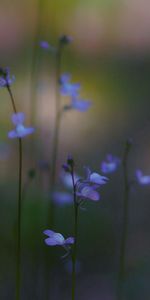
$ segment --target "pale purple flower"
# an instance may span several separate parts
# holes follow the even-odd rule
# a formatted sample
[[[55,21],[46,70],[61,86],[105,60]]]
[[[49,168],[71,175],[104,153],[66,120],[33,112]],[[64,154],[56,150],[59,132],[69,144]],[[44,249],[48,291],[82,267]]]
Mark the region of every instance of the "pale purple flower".
[[[44,230],[43,233],[49,237],[45,239],[45,241],[46,245],[51,246],[68,246],[74,244],[74,237],[69,237],[66,239],[64,238],[62,234],[54,232],[55,231],[49,230]]]
[[[52,52],[56,52],[57,49],[46,41],[40,41],[39,45],[41,45],[39,46],[45,50],[51,51]]]
[[[140,170],[136,170],[136,178],[139,184],[142,185],[149,185],[150,183],[150,175],[143,175],[142,171]]]
[[[71,75],[67,73],[63,73],[65,74],[62,74],[59,80],[60,86],[60,94],[63,96],[67,96],[76,97],[78,95],[80,88],[80,84],[78,83],[70,83]]]
[[[100,195],[96,190],[97,187],[93,185],[94,186],[91,186],[85,183],[79,183],[77,186],[77,190],[76,194],[78,198],[79,197],[82,200],[87,200],[98,201],[100,199]]]
[[[15,76],[14,75],[10,76],[10,72],[9,68],[7,68],[1,69],[0,67],[0,88],[5,87],[7,87],[11,85],[15,80]]]
[[[52,196],[55,203],[59,205],[70,204],[74,203],[73,202],[73,198],[71,194],[66,192],[61,192],[58,191],[54,192]]]
[[[103,185],[107,183],[109,179],[107,177],[103,176],[98,173],[94,172],[91,172],[90,168],[86,167],[85,166],[86,176],[86,181],[92,184],[101,185]]]
[[[78,97],[71,97],[71,103],[70,108],[73,109],[83,112],[85,112],[91,107],[92,103],[90,100],[87,100],[81,99]]]
[[[36,130],[32,127],[25,127],[23,123],[24,123],[25,118],[25,114],[23,112],[20,112],[12,114],[12,118],[11,118],[14,125],[16,126],[14,130],[13,130],[8,133],[8,137],[12,139],[15,138],[21,138],[33,133]]]
[[[115,172],[119,166],[121,161],[120,160],[119,158],[114,156],[110,154],[109,153],[106,157],[106,160],[104,161],[102,161],[101,166],[101,171],[105,174],[107,174]]]

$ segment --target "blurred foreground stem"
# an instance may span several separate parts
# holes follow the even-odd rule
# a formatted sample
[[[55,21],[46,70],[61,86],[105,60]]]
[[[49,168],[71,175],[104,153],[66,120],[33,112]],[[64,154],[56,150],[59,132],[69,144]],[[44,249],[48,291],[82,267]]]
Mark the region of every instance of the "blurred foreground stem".
[[[124,185],[124,192],[123,211],[123,224],[121,240],[120,249],[120,257],[119,266],[118,281],[117,296],[117,300],[122,300],[123,298],[123,286],[125,277],[125,273],[126,253],[127,238],[128,230],[128,226],[129,200],[130,184],[129,184],[127,167],[128,161],[128,156],[130,151],[131,145],[131,141],[129,140],[126,142],[125,149],[122,163],[123,167],[123,171]]]
[[[19,300],[20,298],[20,291],[21,267],[21,212],[22,194],[22,139],[20,138],[18,138],[19,146],[19,163],[18,182],[18,194],[17,221],[17,239],[16,244],[17,242],[16,261],[16,300]],[[12,106],[14,113],[17,113],[17,111],[14,98],[10,87],[8,83],[7,83],[6,87],[7,89],[11,100]]]
[[[78,228],[78,212],[79,204],[77,203],[76,196],[76,187],[74,177],[74,171],[72,166],[72,171],[71,173],[73,185],[73,189],[74,205],[74,236],[75,240],[73,249],[72,258],[72,300],[75,300],[76,282],[76,267],[77,251],[77,244]]]

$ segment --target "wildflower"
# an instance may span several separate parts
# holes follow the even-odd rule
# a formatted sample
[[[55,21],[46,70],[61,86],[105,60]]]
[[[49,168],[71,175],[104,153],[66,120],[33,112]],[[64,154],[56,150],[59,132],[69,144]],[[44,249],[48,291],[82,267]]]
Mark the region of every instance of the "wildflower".
[[[59,205],[68,204],[72,204],[73,202],[72,195],[69,193],[65,192],[61,192],[55,191],[57,192],[54,192],[52,196],[55,203]]]
[[[72,178],[68,170],[68,172],[63,172],[63,170],[60,174],[60,178],[62,182],[66,188],[71,189],[73,188]],[[77,180],[79,180],[79,174],[78,176],[75,172],[74,175],[74,179],[76,184]]]
[[[61,75],[59,80],[60,86],[60,94],[63,96],[68,96],[75,97],[77,96],[80,89],[80,84],[78,83],[73,83],[75,84],[70,83],[71,75],[67,73],[65,73]]]
[[[96,190],[97,187],[93,185],[94,186],[91,186],[85,183],[78,183],[77,186],[77,191],[76,193],[77,197],[81,200],[87,200],[98,201],[100,199],[100,195]]]
[[[101,166],[101,171],[105,174],[107,174],[112,173],[116,171],[120,164],[120,159],[117,157],[113,156],[110,154],[109,153],[106,157],[106,160],[104,161],[102,161]]]
[[[90,169],[87,167],[85,167],[86,175],[86,182],[88,182],[92,184],[101,185],[106,184],[108,180],[108,178],[99,174],[95,172],[92,173]]]
[[[92,104],[90,100],[79,99],[76,95],[76,97],[71,97],[71,104],[67,106],[67,104],[64,108],[65,110],[70,109],[74,109],[79,111],[84,112],[88,110]]]
[[[49,246],[66,246],[74,244],[74,239],[73,237],[69,237],[66,239],[64,238],[62,234],[54,232],[55,231],[49,230],[45,230],[43,233],[49,237],[45,239],[45,243]]]
[[[143,175],[142,171],[140,170],[136,170],[136,176],[138,183],[142,185],[146,185],[150,184],[150,175]]]
[[[49,51],[56,52],[56,48],[48,43],[47,41],[40,41],[39,46],[40,44],[40,47],[44,49]]]
[[[10,76],[10,72],[9,68],[0,68],[0,88],[5,87],[7,87],[11,85],[14,81],[15,80],[15,76],[13,75],[14,76]]]
[[[16,127],[16,128],[8,133],[8,137],[11,138],[21,138],[25,136],[33,133],[35,129],[32,127],[25,127],[23,123],[24,123],[25,118],[25,114],[23,112],[20,112],[12,114],[12,118],[11,118],[13,123]]]

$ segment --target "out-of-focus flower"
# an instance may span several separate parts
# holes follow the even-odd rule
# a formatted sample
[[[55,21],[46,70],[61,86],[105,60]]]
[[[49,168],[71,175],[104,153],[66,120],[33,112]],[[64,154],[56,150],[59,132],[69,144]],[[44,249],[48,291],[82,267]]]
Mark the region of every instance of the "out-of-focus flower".
[[[56,52],[57,51],[56,47],[55,47],[47,42],[48,41],[40,41],[39,45],[41,45],[39,46],[45,50],[51,51],[52,52]]]
[[[73,109],[83,112],[85,112],[91,107],[92,103],[90,100],[87,100],[81,99],[78,97],[71,97],[71,104],[69,105],[64,106],[65,111],[66,110]]]
[[[118,157],[113,156],[110,154],[109,153],[106,157],[106,160],[104,161],[102,161],[101,166],[101,171],[105,174],[107,174],[115,172],[119,166],[121,161],[120,160]]]
[[[25,118],[25,114],[23,112],[20,112],[12,114],[12,118],[11,118],[13,123],[16,127],[16,128],[8,133],[8,137],[12,139],[13,138],[21,138],[33,133],[36,130],[32,127],[25,127],[23,123],[24,123]]]
[[[64,172],[63,170],[60,174],[60,178],[62,182],[66,188],[71,189],[73,188],[72,178],[69,172]],[[80,176],[75,173],[74,174],[74,179],[76,184],[77,180],[79,180]]]
[[[74,203],[73,202],[73,198],[71,194],[66,192],[56,192],[58,191],[54,192],[52,196],[55,203],[59,205],[70,204]]]
[[[0,68],[0,88],[5,87],[7,87],[11,85],[15,80],[15,76],[14,75],[10,76],[10,71],[8,67],[6,68]]]
[[[78,83],[70,83],[71,75],[67,73],[65,73],[61,75],[59,80],[60,86],[60,94],[63,96],[67,96],[76,97],[78,95],[80,88],[80,84]]]
[[[73,38],[71,36],[63,35],[59,37],[59,41],[60,41],[62,45],[66,45],[70,44],[73,40]]]
[[[150,183],[150,175],[143,175],[142,171],[140,170],[136,170],[136,178],[139,184],[142,185],[149,185]]]
[[[62,234],[54,232],[55,231],[50,230],[46,230],[42,232],[49,237],[45,239],[45,241],[46,245],[51,246],[68,246],[74,244],[74,237],[69,237],[66,239],[64,238]]]

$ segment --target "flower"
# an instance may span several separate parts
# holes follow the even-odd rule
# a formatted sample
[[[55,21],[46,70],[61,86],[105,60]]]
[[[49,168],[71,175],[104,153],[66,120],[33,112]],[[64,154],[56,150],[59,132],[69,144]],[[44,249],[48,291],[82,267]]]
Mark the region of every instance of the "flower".
[[[93,103],[89,100],[79,99],[79,97],[75,96],[77,97],[71,97],[71,103],[70,105],[66,105],[64,108],[65,110],[70,109],[74,109],[79,111],[84,112],[88,110],[92,104]]]
[[[64,238],[62,234],[54,232],[55,231],[49,230],[44,230],[43,233],[49,237],[45,239],[45,241],[46,245],[51,246],[66,246],[74,244],[74,239],[73,237],[69,237],[66,239]]]
[[[73,188],[72,178],[69,172],[64,172],[63,170],[60,174],[60,178],[62,182],[66,188],[71,189]],[[74,175],[74,179],[76,184],[77,180],[79,180],[79,174],[78,176],[75,172]]]
[[[142,171],[138,169],[137,171],[136,169],[136,178],[139,184],[143,185],[147,185],[150,184],[150,175],[143,175]]]
[[[39,43],[40,47],[44,49],[49,51],[56,52],[56,48],[48,43],[47,41],[40,41]]]
[[[85,167],[84,168],[86,172],[86,181],[93,184],[99,185],[103,185],[107,183],[108,179],[108,178],[99,174],[95,172],[92,173],[90,169],[91,168]]]
[[[0,68],[0,88],[4,87],[8,87],[9,86],[15,81],[15,77],[14,75],[10,77],[10,71],[8,67],[6,68]]]
[[[81,200],[88,200],[97,201],[100,199],[100,195],[98,191],[97,190],[100,186],[106,184],[108,180],[108,178],[99,174],[95,172],[92,173],[90,169],[87,167],[85,167],[86,174],[85,179],[81,179],[77,181],[76,186],[76,194],[80,201]]]
[[[57,192],[54,192],[52,196],[55,203],[59,205],[67,204],[71,204],[73,203],[73,199],[71,194],[66,192],[61,192],[55,191]]]
[[[101,171],[105,174],[112,173],[116,171],[120,164],[120,159],[117,157],[113,156],[110,154],[109,153],[106,157],[106,160],[104,161],[102,161],[101,166]]]
[[[100,195],[95,189],[98,187],[94,186],[90,186],[87,184],[81,183],[77,185],[77,190],[76,195],[82,200],[87,200],[98,201],[100,199]]]
[[[80,89],[80,84],[78,83],[73,83],[75,84],[70,83],[71,75],[69,73],[65,73],[61,75],[59,80],[60,86],[60,94],[63,96],[69,96],[73,97],[77,96]]]
[[[33,133],[35,129],[32,127],[26,127],[23,125],[25,118],[25,114],[23,112],[20,112],[12,114],[12,118],[11,118],[13,123],[16,127],[16,128],[8,133],[8,137],[12,139],[13,138],[21,138],[25,136]]]

